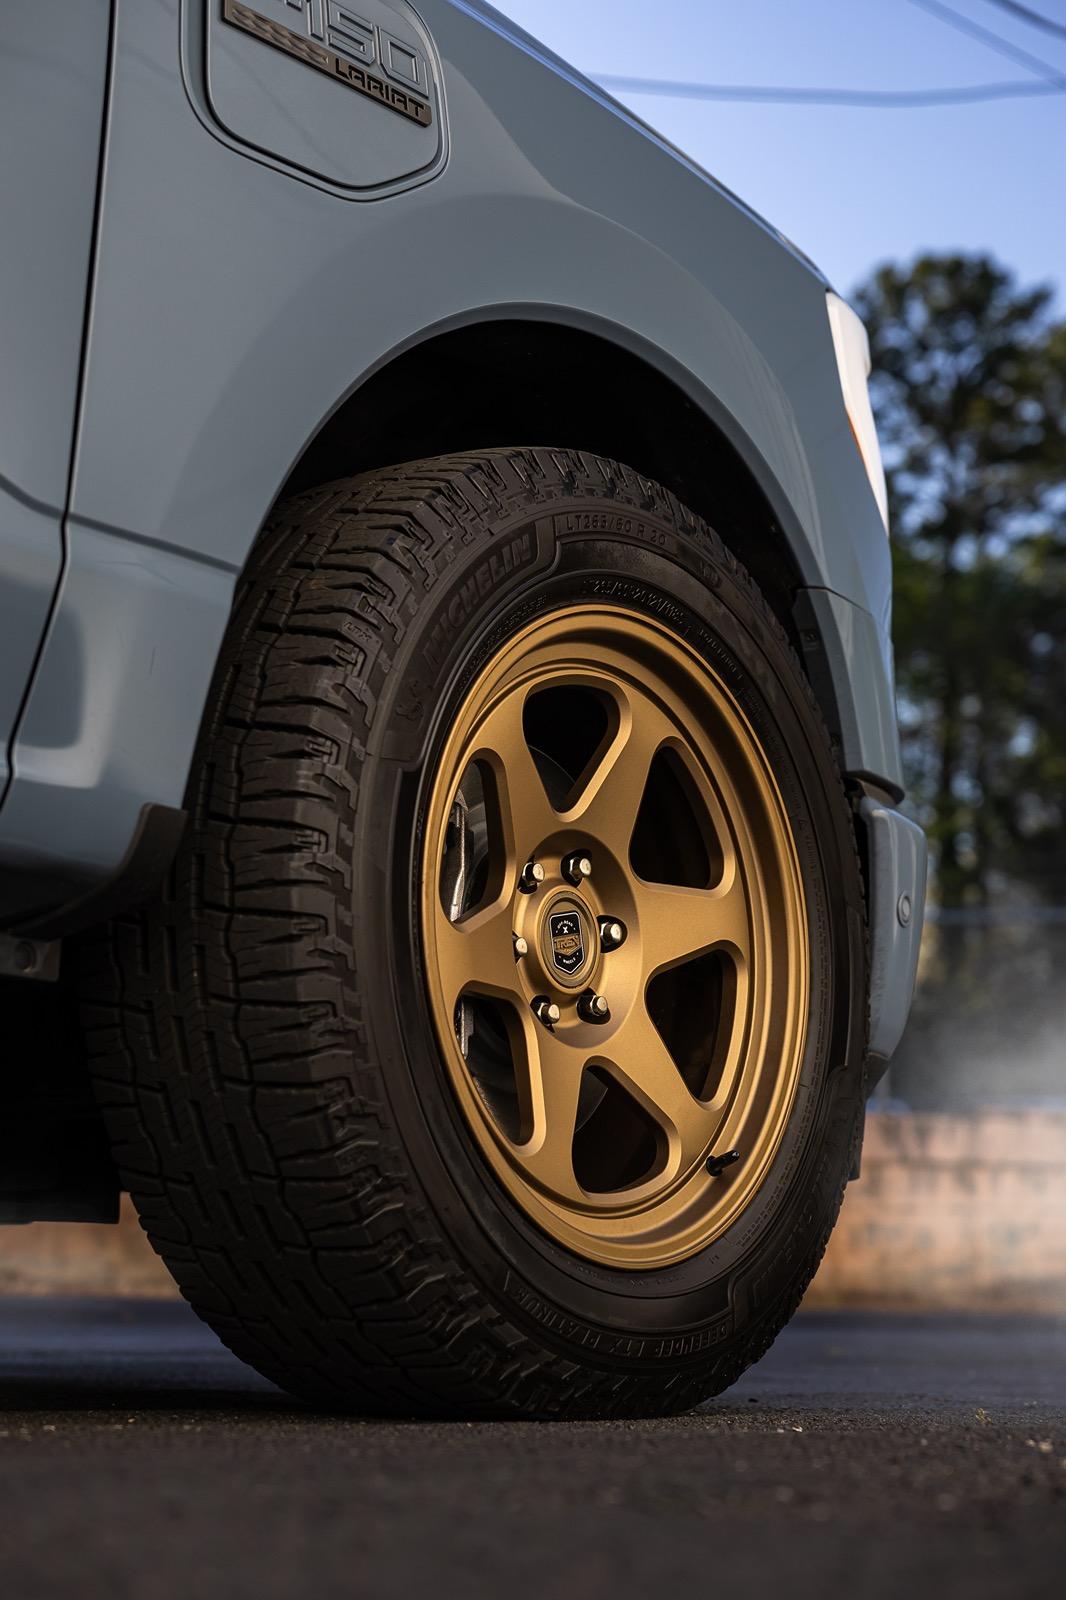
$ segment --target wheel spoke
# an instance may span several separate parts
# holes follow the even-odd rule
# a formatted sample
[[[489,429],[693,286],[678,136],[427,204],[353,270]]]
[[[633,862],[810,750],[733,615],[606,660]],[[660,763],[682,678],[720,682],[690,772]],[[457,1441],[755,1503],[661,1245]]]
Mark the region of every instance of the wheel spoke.
[[[545,1029],[527,1027],[525,1031],[532,1134],[527,1143],[517,1149],[516,1154],[531,1178],[547,1189],[573,1199],[580,1197],[580,1188],[574,1172],[573,1146],[584,1067],[578,1052]]]
[[[456,923],[450,922],[441,907],[437,917],[437,947],[442,986],[449,1004],[454,1006],[463,991],[513,999],[518,989],[515,967],[510,904],[498,900]]]
[[[609,1065],[647,1112],[658,1124],[667,1138],[669,1149],[667,1168],[673,1170],[690,1160],[709,1144],[718,1120],[714,1110],[696,1099],[690,1092],[644,1006],[638,1003],[612,1040],[609,1047],[598,1059]]]
[[[579,827],[606,845],[620,861],[627,862],[630,843],[654,756],[674,730],[668,719],[651,700],[620,698],[621,719],[618,730],[585,785],[577,802],[564,816],[566,823]]]
[[[524,736],[521,710],[515,697],[495,709],[480,730],[477,758],[484,759],[491,768],[498,795],[499,824],[503,836],[502,843],[511,868],[519,870],[546,838],[559,827],[559,817],[549,802],[542,780]]]
[[[728,864],[722,883],[712,891],[639,881],[635,887],[645,959],[645,973],[649,978],[657,971],[683,962],[715,948],[727,948],[746,962],[749,956],[751,936],[749,903],[743,882],[732,864]]]

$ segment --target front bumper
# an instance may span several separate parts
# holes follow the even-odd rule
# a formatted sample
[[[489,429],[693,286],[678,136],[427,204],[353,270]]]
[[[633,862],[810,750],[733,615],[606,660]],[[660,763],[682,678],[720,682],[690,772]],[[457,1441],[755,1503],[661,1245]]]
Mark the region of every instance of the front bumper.
[[[882,1072],[899,1044],[909,1013],[914,992],[924,913],[927,869],[927,846],[923,830],[895,809],[867,797],[860,802],[859,815],[866,832],[868,864],[868,913],[870,936],[870,1025],[871,1085]]]

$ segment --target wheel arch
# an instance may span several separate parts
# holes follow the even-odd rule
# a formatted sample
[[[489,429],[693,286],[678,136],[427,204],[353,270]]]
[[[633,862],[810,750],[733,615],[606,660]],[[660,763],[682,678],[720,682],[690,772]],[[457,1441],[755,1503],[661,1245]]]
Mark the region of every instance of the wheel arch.
[[[407,460],[508,444],[555,444],[612,457],[663,484],[712,525],[757,581],[794,641],[799,637],[792,610],[796,591],[816,578],[799,522],[758,451],[707,388],[641,339],[585,316],[568,320],[562,311],[503,307],[426,330],[382,360],[314,427],[280,487],[277,500],[321,482]]]

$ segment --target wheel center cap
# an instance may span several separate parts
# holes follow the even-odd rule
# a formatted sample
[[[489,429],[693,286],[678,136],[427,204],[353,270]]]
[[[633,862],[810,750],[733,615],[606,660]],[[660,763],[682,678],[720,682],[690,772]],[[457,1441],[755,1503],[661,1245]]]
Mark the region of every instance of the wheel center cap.
[[[540,946],[543,963],[550,979],[567,988],[577,988],[584,984],[594,963],[596,954],[595,923],[586,906],[574,896],[563,893],[552,900],[545,906],[540,929]]]

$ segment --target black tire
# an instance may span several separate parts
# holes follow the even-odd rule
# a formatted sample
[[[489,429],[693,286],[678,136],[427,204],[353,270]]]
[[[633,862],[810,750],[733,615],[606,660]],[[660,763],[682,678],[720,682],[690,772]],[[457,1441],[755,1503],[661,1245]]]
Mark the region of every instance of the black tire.
[[[300,1397],[375,1413],[626,1416],[680,1411],[723,1389],[764,1352],[796,1307],[824,1251],[860,1139],[867,983],[863,897],[851,815],[818,710],[780,625],[718,537],[665,490],[617,463],[566,450],[517,447],[423,461],[328,485],[283,503],[262,535],[240,592],[209,702],[188,799],[190,823],[177,863],[153,904],[89,940],[82,954],[84,1021],[94,1078],[117,1160],[147,1232],[194,1308],[239,1356]],[[620,1271],[571,1256],[526,1221],[476,1158],[441,1070],[422,1000],[411,876],[423,776],[464,667],[535,614],[592,594],[663,616],[711,655],[762,740],[793,822],[810,919],[812,1006],[799,1092],[770,1176],[739,1224],[697,1255],[657,1272]]]

